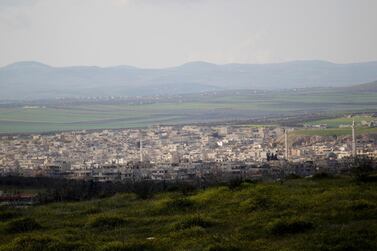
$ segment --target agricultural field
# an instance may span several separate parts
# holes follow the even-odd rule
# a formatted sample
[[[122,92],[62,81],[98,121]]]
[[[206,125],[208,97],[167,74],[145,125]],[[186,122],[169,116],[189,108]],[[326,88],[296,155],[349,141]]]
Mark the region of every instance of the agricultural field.
[[[84,103],[64,104],[51,102],[45,105],[35,106],[26,105],[22,106],[0,106],[0,133],[21,133],[44,132],[67,130],[144,127],[159,124],[178,124],[202,122],[237,121],[260,119],[282,116],[304,116],[310,113],[324,113],[332,115],[338,115],[355,112],[377,112],[377,93],[344,93],[331,90],[302,90],[296,91],[258,92],[246,91],[218,93],[210,95],[197,94],[169,97],[161,97],[152,101],[154,102],[133,104],[127,103]]]
[[[328,128],[326,129],[298,129],[291,133],[294,136],[343,136],[352,135],[351,128]],[[357,134],[355,135],[370,134],[377,134],[377,128],[372,128],[362,127],[360,128],[356,128],[355,133]]]
[[[361,125],[361,122],[364,121],[368,122],[377,120],[377,118],[372,116],[364,115],[359,115],[361,116],[343,117],[324,119],[306,122],[303,124],[309,125],[313,125],[326,124],[327,128],[322,129],[312,128],[304,128],[295,130],[292,134],[292,136],[343,136],[352,135],[352,131],[351,126],[354,119],[356,125],[355,130],[356,135],[371,134],[377,134],[377,127],[369,127]],[[338,127],[341,125],[347,125],[350,127]]]
[[[364,121],[370,122],[371,121],[377,120],[377,117],[367,116],[354,116],[352,117],[344,117],[329,119],[325,119],[313,121],[306,123],[304,124],[313,125],[325,124],[329,127],[327,128],[337,128],[341,125],[351,125],[354,119],[356,125],[360,125],[361,122]]]
[[[40,250],[43,246],[44,250],[184,250],[342,250],[377,250],[377,183],[373,181],[359,183],[349,177],[330,177],[316,176],[312,178],[287,180],[283,182],[246,182],[235,185],[218,186],[188,193],[177,191],[159,193],[148,199],[142,199],[131,193],[121,193],[109,198],[78,202],[63,202],[16,209],[0,208],[0,250]]]

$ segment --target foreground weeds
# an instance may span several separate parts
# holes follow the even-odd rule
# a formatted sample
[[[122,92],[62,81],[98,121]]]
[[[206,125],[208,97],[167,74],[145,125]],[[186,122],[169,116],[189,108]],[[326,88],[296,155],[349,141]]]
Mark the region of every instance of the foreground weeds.
[[[149,190],[143,186],[139,194],[123,193],[108,198],[77,202],[61,202],[21,209],[0,207],[0,250],[82,250],[99,251],[116,250],[227,250],[231,251],[246,250],[377,250],[377,182],[355,182],[353,178],[321,176],[310,179],[290,179],[282,183],[255,183],[234,181],[231,185],[218,186],[198,191],[184,191],[174,190],[149,196]]]

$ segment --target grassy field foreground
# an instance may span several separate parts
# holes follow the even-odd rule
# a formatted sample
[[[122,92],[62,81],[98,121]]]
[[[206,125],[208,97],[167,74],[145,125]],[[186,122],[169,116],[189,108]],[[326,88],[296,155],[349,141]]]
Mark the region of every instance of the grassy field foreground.
[[[220,186],[188,194],[173,192],[157,194],[152,199],[144,200],[139,199],[133,194],[119,194],[110,198],[82,202],[58,203],[37,206],[25,209],[10,209],[2,208],[0,212],[0,250],[187,250],[377,250],[377,182],[358,183],[348,178],[328,178],[316,179],[290,179],[282,183],[243,183],[236,187]]]

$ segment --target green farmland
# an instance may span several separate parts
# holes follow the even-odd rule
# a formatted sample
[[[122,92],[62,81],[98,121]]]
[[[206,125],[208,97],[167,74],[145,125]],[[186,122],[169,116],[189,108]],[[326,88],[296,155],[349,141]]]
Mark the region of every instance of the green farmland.
[[[377,120],[377,118],[374,118],[370,116],[354,116],[352,117],[344,117],[331,119],[327,119],[312,121],[305,124],[312,125],[325,124],[330,128],[336,128],[340,126],[341,125],[351,125],[354,119],[356,125],[361,123],[362,121],[366,121],[368,122],[373,120]]]
[[[343,136],[350,135],[352,134],[351,129],[352,128],[329,128],[325,129],[301,129],[297,130],[292,133],[295,136]],[[363,127],[365,128],[357,128],[356,131],[356,135],[360,134],[377,134],[377,128],[369,128]]]
[[[33,107],[19,106],[10,107],[0,106],[0,133],[19,133],[42,132],[69,130],[142,127],[159,124],[177,124],[181,123],[248,120],[281,116],[298,116],[302,114],[319,112],[334,115],[355,112],[377,112],[377,93],[341,93],[333,91],[318,91],[276,92],[264,93],[241,92],[237,94],[231,93],[225,93],[220,95],[204,96],[199,94],[186,96],[181,100],[161,99],[148,104],[107,103],[103,104],[57,104],[51,103],[44,106],[37,106]],[[339,121],[332,124],[346,123],[350,121]]]

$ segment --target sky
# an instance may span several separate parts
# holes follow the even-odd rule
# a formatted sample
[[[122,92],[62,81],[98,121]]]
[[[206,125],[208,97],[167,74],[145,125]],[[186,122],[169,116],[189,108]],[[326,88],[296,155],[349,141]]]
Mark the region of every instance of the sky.
[[[56,66],[83,65],[111,66],[118,65],[129,65],[147,68],[160,68],[179,65],[192,61],[205,61],[218,64],[237,63],[268,63],[298,60],[323,60],[339,63],[373,61],[377,60],[377,0],[178,0],[0,0],[0,66],[20,61],[37,61]]]

